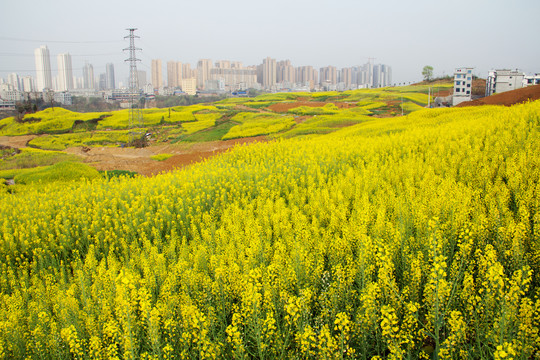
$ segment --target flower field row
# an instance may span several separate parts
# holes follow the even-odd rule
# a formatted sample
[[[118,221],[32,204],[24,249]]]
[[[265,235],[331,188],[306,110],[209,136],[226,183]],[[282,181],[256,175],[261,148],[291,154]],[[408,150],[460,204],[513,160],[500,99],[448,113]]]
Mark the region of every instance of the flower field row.
[[[56,107],[58,108],[49,108],[33,114],[28,114],[24,116],[23,121],[17,121],[12,117],[5,118],[0,120],[0,135],[7,135],[12,136],[30,134],[61,133],[65,133],[73,130],[77,121],[80,122],[97,121],[96,129],[127,129],[129,126],[129,110],[121,110],[112,112],[98,113],[79,113]],[[198,105],[190,106],[161,109],[146,109],[142,110],[142,118],[144,126],[152,126],[161,124],[197,121],[197,112],[216,113],[220,112],[216,106]]]
[[[258,113],[242,112],[235,115],[231,120],[234,122],[239,122],[239,124],[232,127],[222,138],[224,140],[228,139],[257,136],[260,135],[274,134],[291,128],[295,123],[293,117],[270,113]]]
[[[70,147],[91,146],[102,145],[100,146],[117,145],[121,143],[128,143],[130,140],[130,131],[126,130],[114,130],[112,131],[99,131],[50,135],[33,138],[28,144],[33,147],[50,150],[63,150]]]
[[[530,359],[540,353],[540,101],[508,108],[490,107],[419,111],[405,117],[372,119],[321,137],[289,139],[238,147],[232,151],[180,171],[149,178],[99,180],[28,187],[19,194],[0,193],[0,358],[51,358],[126,359],[289,358],[316,359],[423,358]]]

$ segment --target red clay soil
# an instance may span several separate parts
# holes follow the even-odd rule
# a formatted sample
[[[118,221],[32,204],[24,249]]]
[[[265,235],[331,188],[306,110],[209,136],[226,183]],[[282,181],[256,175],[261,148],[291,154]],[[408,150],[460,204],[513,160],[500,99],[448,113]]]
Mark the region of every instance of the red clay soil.
[[[500,105],[509,106],[529,101],[532,101],[540,99],[540,85],[535,85],[511,91],[495,94],[491,96],[482,98],[467,102],[462,103],[457,105],[457,107],[475,106],[488,105]]]
[[[435,92],[431,95],[438,97],[446,97],[452,94],[452,90],[450,89],[446,89],[444,90],[438,90],[437,92],[433,91]]]
[[[342,102],[323,102],[301,101],[298,102],[290,103],[277,103],[272,105],[267,108],[270,110],[276,112],[286,112],[291,109],[302,106],[311,107],[320,107],[324,106],[329,103],[335,104],[337,108],[348,108],[355,105],[351,104]]]

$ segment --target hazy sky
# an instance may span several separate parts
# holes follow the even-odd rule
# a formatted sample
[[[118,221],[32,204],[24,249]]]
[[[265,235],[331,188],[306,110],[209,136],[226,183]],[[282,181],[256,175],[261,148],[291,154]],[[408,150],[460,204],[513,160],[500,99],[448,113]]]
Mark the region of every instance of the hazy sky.
[[[105,63],[115,63],[116,81],[124,81],[128,73],[127,54],[121,50],[128,46],[126,27],[135,27],[140,38],[136,44],[141,48],[139,68],[150,74],[151,59],[160,58],[165,63],[172,60],[195,64],[199,58],[242,61],[246,65],[260,64],[267,55],[278,60],[290,59],[294,66],[311,65],[318,69],[331,64],[339,68],[364,64],[371,56],[375,62],[392,66],[394,83],[420,81],[423,65],[433,65],[435,75],[452,74],[455,67],[474,67],[477,75],[484,77],[491,68],[517,68],[527,73],[540,73],[540,19],[540,0],[454,0],[450,1],[424,0],[279,0],[269,1],[241,0],[171,1],[167,0],[133,1],[19,0],[3,2],[0,23],[0,77],[6,78],[8,73],[31,74],[35,71],[33,50],[41,45],[49,46],[53,75],[57,69],[56,55],[65,52],[72,54],[74,76],[81,77],[85,60],[92,64],[96,76],[105,71]]]

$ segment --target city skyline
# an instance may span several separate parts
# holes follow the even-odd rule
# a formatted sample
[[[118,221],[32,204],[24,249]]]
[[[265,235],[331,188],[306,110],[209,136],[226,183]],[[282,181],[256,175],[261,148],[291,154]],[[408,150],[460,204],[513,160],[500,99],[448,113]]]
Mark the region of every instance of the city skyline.
[[[64,91],[79,88],[85,88],[91,82],[88,78],[88,65],[95,76],[94,81],[98,89],[112,89],[117,88],[116,83],[126,86],[127,79],[122,78],[119,82],[115,75],[114,64],[105,59],[105,64],[97,67],[86,59],[82,68],[73,67],[70,52],[56,54],[50,54],[49,45],[42,45],[34,50],[35,69],[18,70],[5,75],[0,71],[0,79],[6,79],[15,74],[20,77],[20,82],[24,78],[33,77],[34,87],[36,91],[40,86],[40,77],[50,77],[52,80],[45,82],[50,85],[43,87],[59,91]],[[195,62],[195,69],[191,69],[191,63],[172,60],[150,59],[150,66],[148,70],[152,77],[150,83],[158,82],[157,88],[169,85],[169,65],[177,63],[176,74],[188,74],[187,78],[196,77],[198,88],[203,88],[205,83],[210,77],[210,69],[223,69],[225,64],[233,68],[254,68],[258,66],[264,66],[266,59],[272,59],[271,55],[267,56],[257,64],[243,66],[243,62],[229,59],[214,60],[210,59],[200,59]],[[276,68],[272,73],[278,83],[290,77],[291,70],[309,68],[317,72],[315,79],[311,75],[310,80],[317,82],[318,72],[322,69],[327,67],[338,68],[330,64],[317,70],[315,66],[309,65],[293,66],[290,60],[273,59],[278,62],[273,65],[286,64],[285,70],[279,73]],[[72,74],[71,84],[66,78],[67,71]],[[51,58],[56,58],[56,67],[51,66]],[[178,79],[175,86],[180,86],[181,76],[177,75]],[[154,73],[159,68],[162,72],[154,78]],[[266,83],[261,78],[259,82],[264,88]],[[202,66],[206,70],[202,72],[196,70]],[[360,66],[359,65],[349,65],[348,67]],[[396,82],[386,84],[392,86]],[[100,76],[103,83],[100,86]],[[103,70],[94,72],[94,69]],[[70,70],[65,70],[67,65]],[[375,58],[367,58],[368,61]],[[46,67],[50,70],[42,70]],[[27,56],[29,54],[20,54]],[[162,74],[165,69],[165,75]],[[125,65],[123,61],[121,65]]]
[[[253,65],[268,56],[277,59],[288,59],[297,66],[312,66],[316,69],[330,65],[340,68],[366,63],[371,56],[378,63],[392,65],[395,84],[422,80],[421,71],[424,65],[434,66],[434,76],[451,75],[456,67],[472,66],[476,75],[486,77],[489,71],[496,68],[517,68],[527,73],[539,72],[540,50],[534,45],[536,34],[540,33],[540,23],[527,20],[527,14],[540,11],[540,2],[532,0],[518,0],[514,2],[478,0],[473,2],[458,0],[449,5],[437,4],[426,0],[369,2],[346,0],[333,4],[323,0],[278,0],[270,6],[241,0],[180,3],[158,0],[149,7],[147,2],[133,0],[128,8],[123,2],[95,2],[89,7],[76,6],[64,0],[60,0],[53,5],[35,1],[29,12],[24,2],[9,2],[4,8],[6,14],[25,13],[25,25],[21,27],[16,16],[7,17],[0,24],[0,77],[6,78],[10,72],[34,76],[32,50],[46,43],[52,56],[68,52],[72,55],[73,71],[80,74],[85,62],[93,63],[95,74],[104,73],[106,63],[114,63],[117,80],[128,77],[127,54],[121,50],[127,46],[125,28],[138,27],[137,47],[142,48],[140,70],[151,71],[151,59],[177,60],[195,65],[199,59],[232,59]],[[96,26],[96,19],[100,19],[100,26]],[[57,17],[60,8],[63,16]]]
[[[151,80],[152,89],[181,88],[185,80],[194,79],[197,89],[202,90],[234,91],[252,88],[275,91],[288,89],[329,90],[349,90],[358,88],[392,86],[392,71],[390,66],[383,64],[373,64],[373,58],[361,66],[356,66],[339,69],[331,65],[320,68],[318,72],[310,66],[294,67],[290,60],[277,60],[270,57],[262,59],[262,64],[244,66],[242,62],[225,60],[200,59],[197,63],[197,68],[192,70],[190,64],[174,61],[166,62],[166,73],[163,77],[164,64],[161,59],[152,59]],[[86,62],[82,71],[82,78],[72,72],[71,56],[68,52],[57,55],[57,76],[52,77],[52,86],[47,88],[59,92],[79,89],[110,90],[116,88],[114,64],[106,63],[106,72],[94,78],[93,65]],[[9,73],[7,80],[14,90],[21,91],[36,90],[32,83],[38,83],[37,88],[43,87],[44,80],[27,76],[21,77],[16,73]],[[44,64],[50,64],[50,56],[47,46],[43,45],[34,50],[36,74],[43,73]],[[139,83],[141,89],[146,88],[145,71],[141,71],[138,76],[143,78]],[[22,82],[23,78],[31,83],[23,89]],[[119,82],[119,88],[123,88],[123,83]],[[306,77],[306,67],[310,75]],[[192,91],[192,86],[190,82],[188,86]]]

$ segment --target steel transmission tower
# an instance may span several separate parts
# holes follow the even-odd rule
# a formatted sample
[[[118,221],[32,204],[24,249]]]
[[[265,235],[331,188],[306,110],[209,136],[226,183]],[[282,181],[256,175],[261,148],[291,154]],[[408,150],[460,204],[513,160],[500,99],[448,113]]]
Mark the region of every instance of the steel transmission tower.
[[[137,62],[141,60],[136,58],[136,51],[141,49],[135,47],[135,38],[140,38],[134,34],[136,28],[128,28],[129,35],[124,37],[125,39],[129,38],[130,46],[123,51],[129,51],[129,58],[124,60],[130,64],[129,87],[129,125],[131,137],[131,142],[134,143],[135,132],[133,128],[137,127],[142,131],[143,122],[142,119],[142,113],[140,109],[140,90],[138,82]],[[138,134],[141,139],[146,134]]]

